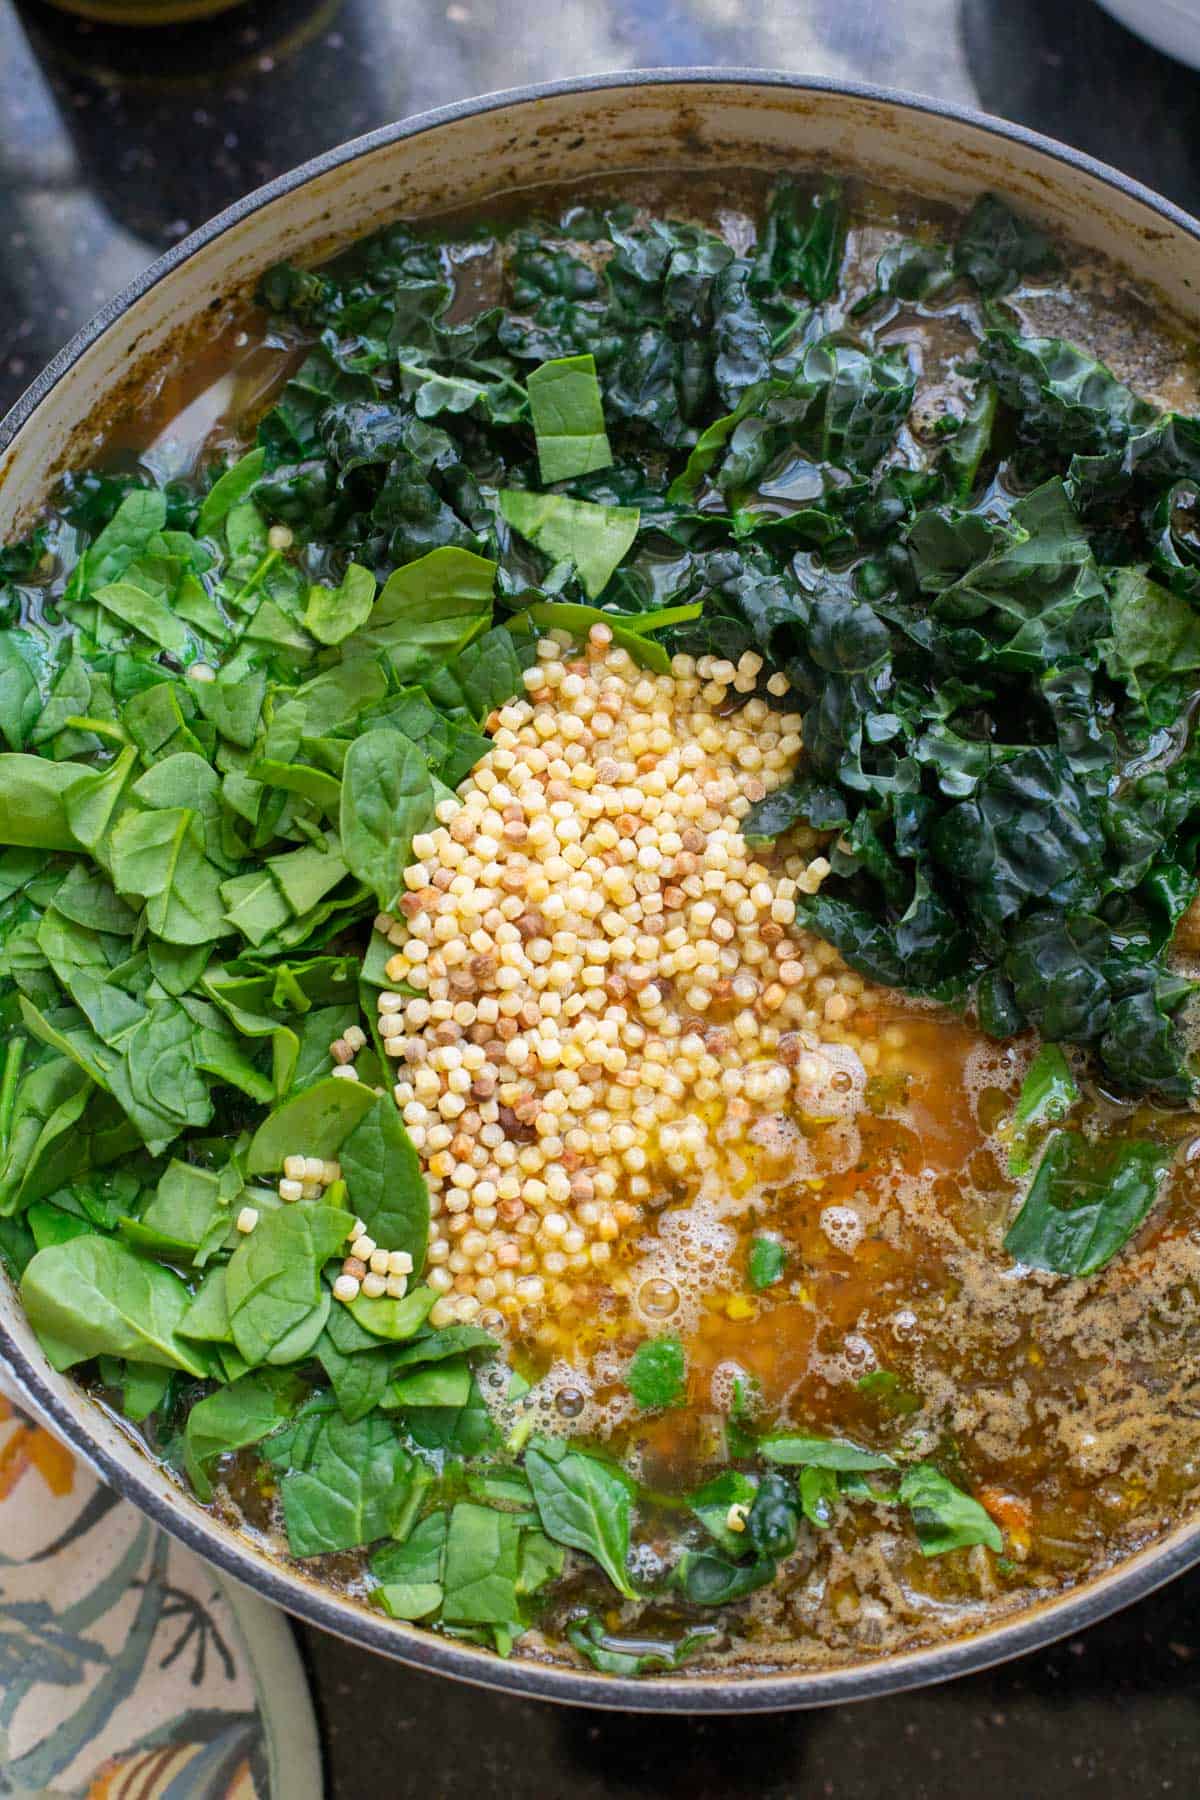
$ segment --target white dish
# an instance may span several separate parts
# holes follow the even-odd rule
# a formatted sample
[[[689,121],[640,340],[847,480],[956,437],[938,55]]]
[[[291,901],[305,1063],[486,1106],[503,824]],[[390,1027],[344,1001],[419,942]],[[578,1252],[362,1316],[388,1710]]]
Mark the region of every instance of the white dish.
[[[1193,0],[1098,0],[1106,11],[1133,32],[1167,55],[1194,68],[1200,69],[1200,5]]]
[[[134,1506],[103,1487],[90,1467],[53,1435],[12,1377],[6,1374],[0,1396],[0,1778],[5,1793],[108,1796],[115,1800],[189,1793],[211,1800],[322,1800],[319,1738],[300,1660],[285,1616],[157,1529]]]

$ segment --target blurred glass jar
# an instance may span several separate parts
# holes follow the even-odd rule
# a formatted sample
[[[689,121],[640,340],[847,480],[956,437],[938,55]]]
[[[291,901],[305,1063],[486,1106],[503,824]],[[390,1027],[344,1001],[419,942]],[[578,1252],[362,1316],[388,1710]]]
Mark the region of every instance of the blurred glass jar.
[[[49,0],[49,4],[94,22],[115,25],[154,26],[182,23],[211,16],[244,4],[246,0]]]
[[[361,0],[361,10],[338,0],[268,0],[158,30],[95,23],[34,0],[14,0],[16,11],[53,99],[73,163],[72,184],[115,222],[156,253],[271,176],[389,116],[384,69],[370,54],[372,21],[380,0]],[[82,0],[82,4],[128,5],[130,0]],[[168,10],[181,0],[158,0]]]

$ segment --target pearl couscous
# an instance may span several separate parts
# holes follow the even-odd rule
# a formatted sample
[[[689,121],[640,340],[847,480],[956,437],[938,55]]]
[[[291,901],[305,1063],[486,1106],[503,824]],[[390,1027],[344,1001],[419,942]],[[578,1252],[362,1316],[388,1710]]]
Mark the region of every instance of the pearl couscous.
[[[523,696],[491,717],[492,748],[439,811],[438,829],[416,837],[398,911],[375,922],[395,948],[378,1002],[381,1043],[399,1068],[393,1095],[428,1176],[432,1212],[426,1281],[439,1292],[434,1323],[478,1318],[497,1329],[564,1304],[579,1278],[609,1270],[620,1241],[636,1232],[655,1181],[696,1171],[713,1160],[712,1119],[752,1122],[786,1105],[819,1116],[828,1085],[846,1078],[820,1053],[823,1043],[856,1044],[852,1020],[865,984],[829,948],[796,926],[796,894],[814,894],[831,868],[815,833],[798,831],[783,853],[760,860],[739,829],[750,806],[789,778],[801,750],[800,716],[786,711],[787,679],[773,674],[766,699],[754,698],[763,660],[675,657],[669,674],[650,676],[597,623],[582,655],[555,637],[540,641]],[[343,1273],[358,1278],[356,1246]]]

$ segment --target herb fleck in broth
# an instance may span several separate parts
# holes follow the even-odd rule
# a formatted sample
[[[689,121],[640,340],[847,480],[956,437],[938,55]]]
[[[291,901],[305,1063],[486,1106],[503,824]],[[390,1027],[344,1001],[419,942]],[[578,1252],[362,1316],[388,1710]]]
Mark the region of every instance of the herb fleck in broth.
[[[253,313],[111,430],[111,477],[70,482],[38,545],[3,553],[8,615],[0,711],[13,794],[0,861],[7,1058],[0,1094],[0,1249],[56,1366],[77,1368],[220,1513],[374,1606],[517,1656],[574,1656],[616,1675],[701,1665],[824,1666],[952,1638],[1096,1573],[1184,1516],[1196,1489],[1198,1277],[1188,1030],[1197,804],[1186,738],[1200,664],[1193,421],[1160,416],[1052,336],[1072,337],[1162,409],[1194,404],[1193,368],[1178,339],[1110,267],[1057,260],[1040,234],[986,201],[969,220],[814,184],[793,202],[750,174],[712,196],[691,178],[639,182],[644,207],[605,218],[602,186],[537,199],[540,241],[527,237],[528,195],[492,221],[443,219],[444,258],[401,230],[313,275],[274,271]],[[178,1072],[178,1093],[156,1087],[142,1037]]]

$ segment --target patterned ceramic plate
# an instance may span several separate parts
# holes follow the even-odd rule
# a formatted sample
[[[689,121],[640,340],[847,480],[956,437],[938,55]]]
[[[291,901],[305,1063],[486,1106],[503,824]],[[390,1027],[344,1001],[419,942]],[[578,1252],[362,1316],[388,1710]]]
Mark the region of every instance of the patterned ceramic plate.
[[[0,1797],[35,1800],[320,1800],[323,1790],[319,1743],[304,1675],[285,1617],[163,1535],[131,1505],[122,1502],[45,1430],[8,1382],[0,1395]]]

